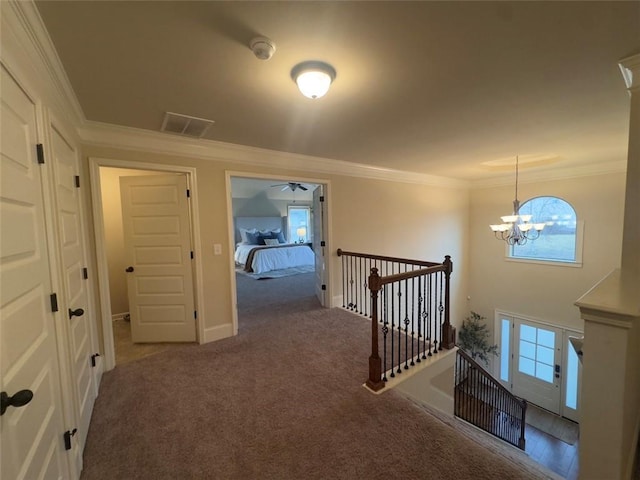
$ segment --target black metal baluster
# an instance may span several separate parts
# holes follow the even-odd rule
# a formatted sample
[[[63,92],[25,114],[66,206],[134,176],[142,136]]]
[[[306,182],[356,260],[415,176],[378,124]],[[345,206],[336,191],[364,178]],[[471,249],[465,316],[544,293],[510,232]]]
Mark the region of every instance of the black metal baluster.
[[[390,292],[390,297],[391,303],[390,307],[391,325],[391,354],[390,358],[391,362],[391,372],[390,376],[395,378],[395,368],[394,364],[395,360],[394,351],[395,319],[395,287],[392,282]]]
[[[398,282],[398,304],[397,311],[398,315],[397,320],[397,337],[398,341],[397,348],[397,367],[396,372],[400,374],[402,371],[402,357],[401,346],[402,324],[402,299],[401,282]],[[398,268],[400,269],[400,263]],[[397,272],[400,273],[400,271]]]
[[[388,369],[387,362],[387,345],[389,328],[388,325],[388,308],[387,296],[388,294],[386,286],[384,286],[380,295],[383,309],[382,307],[381,311],[383,312],[383,325],[382,329],[384,342],[383,345],[383,381],[387,382],[388,380],[386,373]]]
[[[405,317],[404,321],[405,327],[405,364],[404,368],[405,370],[409,369],[408,356],[409,358],[409,337],[408,333],[409,319],[408,311],[409,307],[409,301],[408,296],[409,298],[408,291],[409,293],[408,284],[408,279],[405,279],[404,283],[405,303]],[[405,265],[405,272],[407,268]]]
[[[418,295],[417,318],[418,331],[417,342],[417,349],[416,362],[419,363],[421,362],[421,348],[420,350],[421,343],[422,333],[421,335],[422,329],[421,321],[422,305],[422,297],[421,290],[422,280],[423,276],[422,275],[418,277],[418,289],[417,287]]]

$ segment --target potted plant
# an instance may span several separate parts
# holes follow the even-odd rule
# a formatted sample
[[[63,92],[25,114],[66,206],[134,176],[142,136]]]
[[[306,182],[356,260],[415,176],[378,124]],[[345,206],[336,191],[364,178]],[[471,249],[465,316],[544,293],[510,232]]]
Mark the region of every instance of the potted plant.
[[[464,350],[476,361],[481,360],[487,367],[489,364],[489,355],[492,354],[498,356],[498,346],[489,344],[490,333],[485,322],[486,318],[471,310],[471,316],[465,319],[458,336],[458,346]]]

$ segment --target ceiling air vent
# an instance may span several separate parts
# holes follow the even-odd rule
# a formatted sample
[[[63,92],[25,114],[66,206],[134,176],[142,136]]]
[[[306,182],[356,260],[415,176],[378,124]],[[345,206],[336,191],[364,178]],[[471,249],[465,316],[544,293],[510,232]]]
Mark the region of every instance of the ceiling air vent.
[[[167,111],[160,131],[196,138],[201,138],[206,134],[208,130],[214,123],[214,121],[186,115],[169,112]]]

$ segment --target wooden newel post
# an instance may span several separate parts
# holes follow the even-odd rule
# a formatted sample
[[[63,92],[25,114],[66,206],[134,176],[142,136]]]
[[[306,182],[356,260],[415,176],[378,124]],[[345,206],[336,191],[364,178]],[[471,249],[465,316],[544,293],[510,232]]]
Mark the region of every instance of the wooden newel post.
[[[444,311],[444,323],[442,329],[442,337],[441,346],[447,349],[451,349],[455,346],[456,330],[450,323],[450,278],[452,271],[452,262],[450,256],[446,255],[443,263],[446,267],[445,273],[445,288]]]
[[[382,287],[381,281],[377,268],[371,268],[371,273],[368,280],[369,289],[371,290],[371,355],[369,358],[369,377],[366,382],[367,386],[374,391],[380,391],[385,385],[382,379],[382,361],[379,355],[378,346],[378,294]]]

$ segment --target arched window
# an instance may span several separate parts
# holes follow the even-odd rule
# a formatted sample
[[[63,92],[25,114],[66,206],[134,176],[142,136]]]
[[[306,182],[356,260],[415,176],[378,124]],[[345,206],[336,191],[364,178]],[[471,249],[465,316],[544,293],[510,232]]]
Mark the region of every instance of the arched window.
[[[510,258],[572,263],[581,263],[580,240],[580,231],[575,211],[571,205],[561,198],[549,196],[542,196],[529,199],[521,205],[519,211],[520,215],[531,214],[534,222],[546,224],[540,235],[540,237],[521,246],[515,245],[511,247],[509,254]]]

